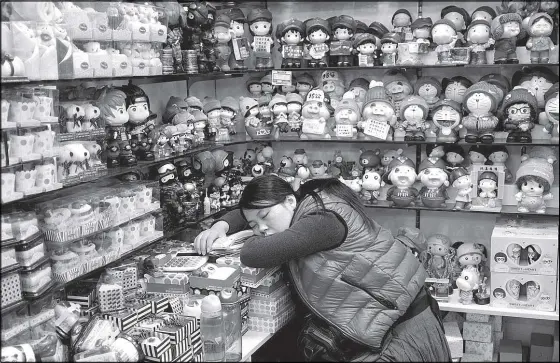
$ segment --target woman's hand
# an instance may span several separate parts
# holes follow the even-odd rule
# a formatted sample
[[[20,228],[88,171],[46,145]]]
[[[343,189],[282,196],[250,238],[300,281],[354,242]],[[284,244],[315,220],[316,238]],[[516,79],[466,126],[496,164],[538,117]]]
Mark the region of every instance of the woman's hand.
[[[226,237],[227,231],[229,230],[229,226],[227,222],[222,221],[218,221],[209,229],[202,232],[195,238],[194,243],[194,247],[196,252],[201,255],[205,255],[211,251],[213,243],[220,237]]]

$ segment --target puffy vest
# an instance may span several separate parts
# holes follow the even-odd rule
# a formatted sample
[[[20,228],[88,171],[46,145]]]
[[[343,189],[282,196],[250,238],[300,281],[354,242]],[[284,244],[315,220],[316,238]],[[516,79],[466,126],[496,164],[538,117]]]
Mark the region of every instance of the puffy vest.
[[[348,338],[377,350],[382,349],[384,337],[396,320],[404,314],[423,286],[426,276],[426,272],[418,260],[405,245],[393,238],[391,232],[374,222],[372,228],[368,227],[358,213],[349,205],[341,199],[320,193],[326,208],[339,214],[347,222],[347,235],[345,240],[339,247],[310,255],[300,259],[290,261],[288,265],[294,286],[305,305],[318,316],[339,329]],[[310,212],[316,212],[317,206],[310,196],[303,200],[295,211],[292,224]]]

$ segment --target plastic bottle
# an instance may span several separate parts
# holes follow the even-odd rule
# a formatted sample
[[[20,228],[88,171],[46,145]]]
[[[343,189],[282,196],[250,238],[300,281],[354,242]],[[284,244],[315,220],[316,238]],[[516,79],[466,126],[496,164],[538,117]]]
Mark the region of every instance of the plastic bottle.
[[[208,189],[206,189],[205,198],[203,203],[204,213],[206,215],[212,214],[211,213],[211,202],[209,197],[208,196]]]
[[[242,357],[242,326],[241,309],[237,295],[237,292],[232,288],[227,288],[221,291],[220,298],[222,305],[223,319],[224,321],[226,340],[225,348],[226,352],[226,362],[240,362]]]
[[[201,318],[200,325],[202,344],[205,362],[225,362],[225,331],[222,313],[222,308],[220,300],[216,295],[209,295],[202,300],[201,309]]]

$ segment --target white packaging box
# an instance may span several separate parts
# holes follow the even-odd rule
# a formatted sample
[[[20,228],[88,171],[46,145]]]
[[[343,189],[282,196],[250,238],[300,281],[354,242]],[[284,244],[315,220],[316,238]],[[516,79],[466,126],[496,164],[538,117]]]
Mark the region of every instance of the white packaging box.
[[[489,343],[493,341],[492,325],[489,323],[466,321],[463,325],[463,338],[465,341],[469,340],[479,342]]]
[[[466,313],[466,319],[467,321],[482,322],[489,322],[491,317],[491,316],[486,314],[470,313]]]
[[[492,273],[491,280],[491,297],[490,305],[494,307],[503,308],[513,308],[528,309],[540,311],[547,311],[551,312],[555,311],[555,299],[557,287],[557,283],[556,276],[533,275],[502,273]]]
[[[501,218],[497,221],[491,237],[491,247],[490,268],[492,272],[509,273],[518,273],[556,276],[558,263],[558,223],[549,219],[543,221],[533,220],[525,220],[521,222],[514,220]]]
[[[479,342],[466,340],[465,343],[465,353],[475,354],[479,354],[483,356],[486,361],[491,361],[493,356],[494,350],[494,346],[495,342],[493,341],[487,343],[483,342]]]
[[[460,332],[458,322],[443,322],[444,329],[447,342],[450,349],[452,359],[453,358],[459,358],[463,357],[463,339]]]

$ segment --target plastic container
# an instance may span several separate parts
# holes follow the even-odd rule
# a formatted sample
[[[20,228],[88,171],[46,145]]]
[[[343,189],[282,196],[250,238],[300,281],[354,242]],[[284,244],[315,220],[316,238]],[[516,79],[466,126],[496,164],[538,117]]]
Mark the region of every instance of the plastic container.
[[[47,258],[43,263],[31,270],[22,270],[20,273],[22,285],[22,292],[25,294],[29,294],[33,295],[37,294],[51,284],[52,280],[52,273],[51,266]]]
[[[200,325],[201,337],[205,361],[208,362],[226,362],[226,357],[225,344],[226,340],[224,322],[222,312],[222,308],[220,300],[216,295],[209,295],[202,300],[201,307],[201,318]]]
[[[80,260],[79,256],[75,253],[66,249],[62,248],[53,252],[50,257],[52,265],[53,275],[54,280],[58,282],[66,282],[74,279],[81,275],[81,269]]]
[[[2,275],[1,282],[1,308],[3,309],[17,303],[22,300],[22,288],[20,276],[17,270]]]
[[[1,248],[0,271],[3,273],[17,269],[19,265],[16,257],[16,253],[15,248],[13,244],[9,245],[3,245]]]
[[[8,215],[7,221],[11,226],[13,238],[17,240],[24,240],[31,237],[35,235],[39,232],[37,218],[35,212],[18,212]]]
[[[241,307],[237,296],[237,292],[232,288],[227,288],[221,291],[220,297],[222,308],[225,331],[226,339],[225,350],[226,348],[226,362],[240,362],[242,357],[242,326]]]
[[[29,268],[34,264],[41,259],[45,257],[45,251],[44,240],[42,235],[38,235],[37,237],[18,243],[15,248],[16,259],[20,266],[24,268]]]

